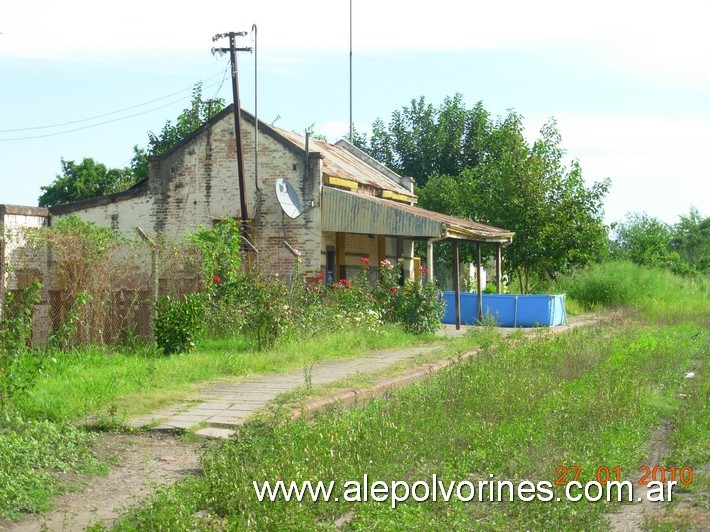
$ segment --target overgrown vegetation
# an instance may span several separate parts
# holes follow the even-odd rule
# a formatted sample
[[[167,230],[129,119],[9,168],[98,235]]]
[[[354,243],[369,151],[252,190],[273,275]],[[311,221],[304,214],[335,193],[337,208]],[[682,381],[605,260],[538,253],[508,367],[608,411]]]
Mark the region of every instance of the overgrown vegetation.
[[[235,221],[224,220],[212,229],[201,228],[187,239],[202,249],[204,278],[206,288],[203,299],[164,299],[159,303],[156,333],[158,344],[166,354],[190,350],[190,341],[175,341],[179,338],[196,338],[204,327],[207,337],[218,338],[240,335],[248,339],[260,350],[272,348],[279,343],[306,338],[336,330],[355,328],[374,332],[383,322],[401,325],[405,331],[417,334],[431,334],[439,328],[444,305],[434,283],[425,284],[420,280],[408,280],[400,287],[400,281],[403,265],[385,260],[378,266],[378,282],[368,283],[368,271],[372,266],[367,258],[363,258],[360,275],[354,279],[343,279],[328,286],[322,273],[308,282],[301,271],[301,258],[297,254],[289,281],[257,271],[242,272],[239,268],[239,228]]]
[[[97,473],[105,471],[107,467],[93,456],[92,447],[97,442],[97,435],[86,432],[67,422],[57,423],[44,420],[27,419],[7,412],[0,412],[0,517],[13,518],[25,513],[34,513],[48,510],[51,498],[66,489],[56,476],[56,472],[75,471]]]
[[[586,269],[558,278],[550,290],[565,293],[575,302],[581,304],[585,310],[594,310],[627,308],[635,312],[641,320],[669,323],[697,322],[706,327],[710,324],[710,284],[706,277],[686,277],[675,275],[668,270],[640,266],[627,261],[613,261],[593,265]]]
[[[17,293],[10,293],[3,303],[0,324],[0,414],[4,411],[9,400],[17,393],[28,389],[33,385],[43,367],[43,352],[33,353],[30,347],[32,340],[32,309],[39,301],[41,284],[36,280],[27,288]]]
[[[163,354],[168,355],[185,353],[193,350],[198,339],[201,335],[204,325],[204,299],[201,294],[187,294],[180,298],[173,298],[170,294],[159,299],[156,305],[156,318],[154,322],[154,329],[157,347],[162,350]]]
[[[592,480],[600,465],[619,466],[626,476],[636,469],[645,452],[646,439],[655,425],[678,407],[674,395],[695,358],[703,356],[708,332],[695,326],[600,328],[513,344],[501,343],[474,362],[457,365],[426,382],[402,390],[392,399],[374,401],[360,410],[326,412],[311,421],[252,423],[239,432],[236,438],[207,451],[202,461],[205,473],[157,496],[150,507],[127,517],[118,529],[157,528],[173,525],[184,529],[231,528],[331,528],[338,518],[344,518],[348,529],[435,528],[519,529],[540,530],[555,527],[591,530],[607,527],[602,512],[610,506],[604,503],[534,502],[471,503],[407,501],[393,510],[388,503],[345,503],[342,488],[348,480],[362,480],[365,473],[373,480],[431,481],[433,473],[443,480],[489,480],[489,472],[498,480],[548,480],[554,485],[560,465],[579,465],[583,471],[580,481]],[[339,502],[258,502],[252,483],[281,479],[287,482],[309,480],[334,481]],[[560,485],[555,487],[555,495],[563,497]]]
[[[691,207],[688,215],[681,215],[677,224],[670,225],[644,213],[629,213],[623,221],[612,225],[613,235],[610,245],[612,257],[629,260],[639,265],[668,269],[676,273],[687,275],[710,272],[710,217],[703,218],[696,208]]]
[[[149,412],[162,406],[190,399],[195,386],[208,381],[267,373],[273,373],[302,368],[305,360],[325,360],[352,357],[372,350],[411,346],[423,342],[432,341],[432,337],[424,337],[404,333],[401,329],[388,326],[373,332],[349,329],[339,330],[294,342],[285,342],[267,350],[259,350],[248,339],[238,336],[227,339],[202,339],[192,352],[176,357],[156,356],[155,348],[149,345],[122,350],[94,347],[76,349],[67,354],[58,354],[32,389],[14,399],[12,407],[28,418],[45,419],[103,425],[115,427],[127,417]]]

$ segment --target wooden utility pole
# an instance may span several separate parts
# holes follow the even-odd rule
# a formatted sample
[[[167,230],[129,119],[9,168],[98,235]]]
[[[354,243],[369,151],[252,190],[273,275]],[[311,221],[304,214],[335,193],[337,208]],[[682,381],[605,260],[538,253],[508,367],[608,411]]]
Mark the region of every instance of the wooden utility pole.
[[[252,52],[252,48],[248,47],[237,48],[236,43],[236,37],[246,36],[246,32],[227,32],[229,33],[214,35],[213,42],[228,36],[229,40],[229,48],[213,48],[212,53],[229,53],[232,71],[232,85],[234,112],[234,125],[236,145],[238,178],[239,184],[242,233],[242,248],[247,250],[248,232],[247,224],[248,218],[245,182],[242,147],[241,126],[241,114],[238,79],[237,56],[237,52],[244,51]]]

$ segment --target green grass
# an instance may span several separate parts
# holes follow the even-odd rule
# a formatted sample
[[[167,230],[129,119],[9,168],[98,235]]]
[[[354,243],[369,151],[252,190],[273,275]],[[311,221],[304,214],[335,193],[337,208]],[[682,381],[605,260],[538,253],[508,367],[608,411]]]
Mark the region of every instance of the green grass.
[[[594,265],[589,268],[558,279],[554,290],[566,293],[568,297],[568,305],[573,313],[581,310],[597,310],[623,308],[635,311],[644,322],[654,321],[666,323],[679,323],[694,321],[706,327],[710,325],[710,280],[705,276],[683,278],[665,270],[642,267],[629,262],[608,262]]]
[[[165,357],[156,355],[152,349],[134,350],[130,352],[115,352],[98,348],[78,350],[60,355],[33,388],[16,400],[15,407],[26,417],[37,419],[80,421],[91,419],[100,424],[116,419],[147,412],[165,405],[188,399],[196,386],[204,382],[262,373],[280,372],[309,365],[312,361],[360,356],[372,350],[409,346],[432,341],[434,336],[420,337],[406,333],[395,327],[385,327],[381,331],[373,332],[353,329],[280,345],[270,350],[258,351],[251,349],[243,339],[211,340],[200,343],[195,351],[189,354]]]
[[[16,517],[23,513],[48,510],[50,498],[67,488],[56,477],[55,472],[77,471],[91,473],[107,473],[107,466],[96,459],[92,453],[92,447],[97,439],[97,435],[88,433],[67,423],[56,423],[45,421],[24,420],[18,416],[5,414],[0,419],[0,517],[11,518]]]
[[[633,472],[646,452],[646,438],[661,419],[673,419],[672,452],[665,463],[697,467],[697,480],[688,490],[698,504],[707,506],[710,423],[707,365],[710,319],[710,287],[706,278],[686,279],[624,263],[610,263],[558,280],[559,291],[568,293],[572,314],[618,307],[633,319],[553,338],[502,340],[493,329],[479,328],[460,339],[437,339],[451,358],[480,345],[488,350],[479,359],[449,368],[428,381],[404,388],[386,400],[375,400],[360,409],[345,412],[333,407],[312,419],[289,423],[277,417],[262,417],[240,430],[234,440],[220,443],[203,455],[204,474],[162,491],[118,524],[122,529],[331,528],[338,517],[350,516],[345,528],[353,530],[430,528],[479,529],[606,529],[603,503],[406,503],[391,511],[387,503],[257,503],[251,480],[334,480],[339,483],[367,475],[377,480],[430,480],[432,472],[448,480],[510,479],[554,480],[557,465],[582,465],[586,481],[599,466],[620,466],[625,474]],[[307,367],[316,360],[356,356],[372,349],[404,347],[430,341],[388,327],[378,334],[345,330],[258,353],[241,339],[202,342],[192,354],[162,358],[147,348],[118,353],[95,348],[58,355],[34,388],[17,397],[12,407],[20,414],[5,417],[0,424],[0,516],[14,516],[20,512],[45,510],[50,496],[60,490],[55,471],[101,469],[91,452],[96,436],[69,423],[91,420],[94,426],[115,425],[117,420],[186,399],[200,382]],[[652,529],[667,530],[693,524],[695,517],[682,513],[647,523]],[[682,378],[690,370],[696,371],[697,379]]]
[[[391,326],[375,332],[348,330],[280,345],[264,352],[255,351],[241,338],[203,341],[192,354],[166,357],[158,356],[150,347],[136,348],[128,352],[117,352],[95,348],[57,354],[35,386],[14,398],[11,408],[0,414],[0,517],[13,518],[23,513],[46,511],[52,496],[67,488],[58,481],[57,472],[101,472],[107,468],[91,454],[98,434],[76,428],[73,423],[90,420],[94,427],[115,427],[122,417],[152,410],[164,404],[186,399],[195,386],[206,381],[259,373],[277,372],[305,366],[316,360],[358,356],[373,350],[408,346],[434,341],[434,336],[416,337]]]
[[[704,356],[695,361],[693,366],[694,378],[685,380],[681,389],[680,401],[682,406],[673,420],[673,427],[668,439],[672,448],[663,465],[667,468],[674,465],[679,469],[684,466],[692,467],[694,476],[693,482],[687,486],[678,486],[677,493],[684,504],[667,504],[662,510],[649,514],[645,521],[646,529],[656,531],[697,530],[706,528],[710,523],[710,377],[706,346]]]
[[[693,325],[646,328],[595,328],[556,337],[497,344],[496,353],[450,368],[426,382],[407,387],[388,400],[375,400],[361,409],[341,412],[333,408],[312,420],[289,423],[272,420],[249,424],[233,440],[208,450],[203,458],[204,474],[159,495],[152,505],[127,517],[118,528],[208,528],[217,524],[226,528],[275,529],[331,528],[336,519],[352,512],[348,530],[425,528],[438,529],[605,529],[604,503],[495,503],[407,502],[392,510],[387,503],[310,503],[258,503],[252,487],[252,480],[334,480],[338,486],[367,474],[377,480],[430,480],[433,473],[446,480],[483,480],[493,473],[496,479],[555,481],[557,465],[582,465],[582,480],[592,479],[597,466],[618,466],[629,475],[646,451],[646,439],[660,419],[676,410],[673,397],[692,361],[701,356],[708,339],[707,332]],[[208,519],[192,517],[202,509],[212,516]]]

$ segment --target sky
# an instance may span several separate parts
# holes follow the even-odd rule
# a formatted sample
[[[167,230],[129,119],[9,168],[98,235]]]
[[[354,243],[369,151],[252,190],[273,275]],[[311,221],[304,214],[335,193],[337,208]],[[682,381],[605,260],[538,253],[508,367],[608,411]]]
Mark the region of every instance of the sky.
[[[353,86],[353,118],[356,129],[367,132],[376,118],[389,122],[392,112],[421,96],[437,107],[445,97],[460,93],[468,107],[479,101],[495,117],[513,110],[522,115],[528,138],[533,141],[546,120],[555,118],[569,160],[578,159],[588,184],[610,177],[612,185],[604,206],[607,223],[622,220],[628,212],[643,212],[672,224],[693,206],[710,217],[710,31],[710,2],[689,0],[663,1],[598,0],[583,3],[557,0],[483,2],[479,1],[352,0]],[[60,159],[79,161],[88,156],[113,168],[129,165],[134,145],[146,146],[149,131],[159,131],[167,120],[174,120],[190,101],[192,86],[202,80],[204,96],[232,100],[227,57],[212,56],[212,46],[226,46],[226,40],[212,42],[214,34],[245,30],[239,46],[258,47],[256,67],[254,53],[239,53],[241,107],[254,112],[256,76],[259,119],[301,133],[308,127],[334,141],[348,133],[349,112],[350,0],[261,0],[251,3],[217,0],[204,4],[179,0],[100,2],[93,0],[35,0],[31,2],[0,0],[0,204],[36,205],[42,186],[50,184],[61,170]]]

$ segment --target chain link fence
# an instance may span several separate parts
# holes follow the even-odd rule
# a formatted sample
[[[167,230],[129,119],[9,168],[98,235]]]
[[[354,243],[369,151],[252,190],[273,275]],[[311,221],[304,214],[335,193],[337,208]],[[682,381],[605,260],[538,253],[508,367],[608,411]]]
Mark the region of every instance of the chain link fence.
[[[32,342],[36,345],[56,344],[65,347],[85,345],[114,345],[153,338],[154,311],[156,299],[169,293],[177,297],[204,289],[201,255],[198,247],[179,242],[153,241],[149,239],[119,240],[98,244],[77,234],[60,234],[47,238],[41,234],[43,230],[21,228],[5,235],[3,261],[0,266],[2,289],[0,293],[0,307],[6,320],[19,310],[9,304],[34,282],[41,282],[40,301],[32,310]]]

